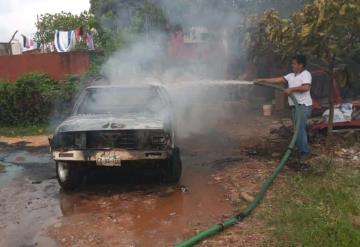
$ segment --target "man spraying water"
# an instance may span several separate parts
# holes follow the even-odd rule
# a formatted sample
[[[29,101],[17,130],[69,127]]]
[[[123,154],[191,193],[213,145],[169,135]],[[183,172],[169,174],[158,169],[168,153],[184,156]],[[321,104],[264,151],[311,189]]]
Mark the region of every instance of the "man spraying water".
[[[287,87],[284,91],[285,95],[293,94],[299,104],[299,108],[302,113],[300,128],[299,133],[297,137],[296,146],[298,152],[300,156],[300,162],[304,161],[310,156],[310,152],[308,144],[308,140],[307,136],[306,127],[307,120],[310,116],[312,111],[312,99],[310,93],[312,77],[309,71],[305,69],[306,65],[306,57],[303,55],[297,55],[292,58],[291,68],[293,72],[286,75],[282,77],[270,78],[259,78],[255,80],[255,82],[272,83],[287,83]],[[292,110],[292,118],[294,124],[295,122],[295,110],[294,103],[289,96],[288,101],[290,106]]]

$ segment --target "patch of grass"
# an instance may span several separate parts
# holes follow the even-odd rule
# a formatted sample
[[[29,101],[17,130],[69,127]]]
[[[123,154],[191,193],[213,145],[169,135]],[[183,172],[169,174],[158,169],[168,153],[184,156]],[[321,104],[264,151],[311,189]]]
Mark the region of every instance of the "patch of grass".
[[[265,212],[258,212],[263,215],[268,223],[268,229],[270,229],[270,238],[265,245],[279,246],[360,246],[360,230],[358,225],[354,225],[354,219],[358,219],[360,214],[360,171],[354,167],[348,166],[344,166],[340,168],[335,164],[329,164],[329,159],[323,158],[324,160],[319,159],[314,162],[313,166],[319,165],[320,172],[307,176],[298,175],[294,177],[287,178],[280,188],[275,188],[277,195],[267,200],[266,204],[271,205]]]
[[[50,133],[50,129],[49,126],[45,125],[41,125],[35,126],[37,125],[33,126],[26,126],[22,127],[18,126],[10,127],[1,127],[0,125],[0,136],[12,137],[21,136],[26,136],[43,135],[47,135]]]

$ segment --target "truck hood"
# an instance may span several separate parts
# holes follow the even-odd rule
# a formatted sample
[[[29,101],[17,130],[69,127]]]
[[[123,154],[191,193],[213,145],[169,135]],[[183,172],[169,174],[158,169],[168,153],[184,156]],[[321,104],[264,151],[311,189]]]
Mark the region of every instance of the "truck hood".
[[[114,130],[118,130],[123,129],[127,130],[132,129],[165,129],[165,118],[157,116],[133,115],[128,114],[120,116],[106,115],[78,115],[70,117],[60,124],[56,130],[56,132],[63,132],[86,131],[93,131]]]

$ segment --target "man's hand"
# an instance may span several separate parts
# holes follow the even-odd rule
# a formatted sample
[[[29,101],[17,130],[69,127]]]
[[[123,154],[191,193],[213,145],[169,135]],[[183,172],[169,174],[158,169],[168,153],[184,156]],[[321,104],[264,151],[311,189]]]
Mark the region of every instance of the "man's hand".
[[[287,88],[285,89],[284,90],[284,94],[288,95],[292,93],[292,89],[291,88]]]

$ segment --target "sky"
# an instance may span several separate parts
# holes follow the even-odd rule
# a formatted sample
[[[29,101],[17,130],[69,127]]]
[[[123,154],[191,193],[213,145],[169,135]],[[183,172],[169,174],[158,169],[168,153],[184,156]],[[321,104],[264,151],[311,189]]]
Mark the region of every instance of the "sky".
[[[85,10],[89,10],[90,6],[89,0],[0,0],[0,42],[8,42],[15,31],[17,30],[20,32],[17,36],[18,39],[20,33],[29,36],[36,32],[35,23],[37,19],[37,15],[48,13],[57,13],[63,11],[70,12],[74,14],[77,14]]]

